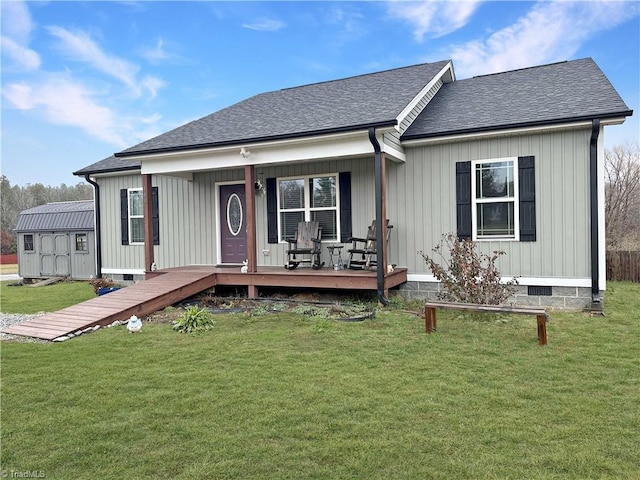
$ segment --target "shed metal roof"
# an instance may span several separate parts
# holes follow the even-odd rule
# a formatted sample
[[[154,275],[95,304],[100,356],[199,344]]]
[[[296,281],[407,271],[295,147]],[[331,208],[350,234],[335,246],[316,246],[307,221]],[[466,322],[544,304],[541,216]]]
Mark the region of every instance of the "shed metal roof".
[[[18,221],[15,231],[19,233],[43,231],[58,231],[75,230],[92,231],[94,228],[94,203],[91,199],[87,201],[61,202],[44,204],[21,212]]]
[[[226,108],[120,152],[115,156],[123,156],[154,152],[192,148],[221,146],[253,141],[262,141],[315,135],[323,133],[359,129],[371,125],[394,124],[398,115],[450,61],[443,61],[417,65],[259,94]]]
[[[632,113],[604,74],[591,58],[587,58],[454,81],[444,85],[402,136],[402,140],[426,138],[439,136],[536,125],[555,124],[588,119],[628,116]]]

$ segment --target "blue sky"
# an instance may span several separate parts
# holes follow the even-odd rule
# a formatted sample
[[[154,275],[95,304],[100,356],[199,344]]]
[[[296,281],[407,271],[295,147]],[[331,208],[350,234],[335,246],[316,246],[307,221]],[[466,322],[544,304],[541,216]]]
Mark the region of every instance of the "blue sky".
[[[2,92],[1,171],[14,184],[42,183],[46,185],[74,184],[82,180],[72,172],[144,140],[262,92],[426,62],[453,58],[455,73],[460,78],[592,56],[635,114],[622,126],[608,127],[605,132],[606,147],[640,141],[640,2],[489,2],[477,1],[455,2],[212,2],[124,1],[114,2],[1,1]]]

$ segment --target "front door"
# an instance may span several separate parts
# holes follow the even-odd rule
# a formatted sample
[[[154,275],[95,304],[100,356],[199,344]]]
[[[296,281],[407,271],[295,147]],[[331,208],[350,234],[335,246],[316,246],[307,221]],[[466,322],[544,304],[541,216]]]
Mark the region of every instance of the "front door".
[[[244,184],[238,184],[234,185],[220,185],[220,218],[221,223],[219,228],[221,240],[221,262],[224,264],[241,264],[247,257],[246,217],[245,212],[245,188]]]

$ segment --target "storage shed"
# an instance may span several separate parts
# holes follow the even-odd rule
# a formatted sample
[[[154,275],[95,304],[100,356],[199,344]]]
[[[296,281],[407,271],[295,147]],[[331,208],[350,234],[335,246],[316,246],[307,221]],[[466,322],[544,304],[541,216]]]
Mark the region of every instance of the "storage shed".
[[[94,201],[84,201],[62,202],[51,203],[32,208],[21,212],[15,230],[18,237],[18,254],[19,274],[26,280],[39,278],[60,277],[67,277],[78,280],[88,280],[96,275],[96,258],[94,224]]]

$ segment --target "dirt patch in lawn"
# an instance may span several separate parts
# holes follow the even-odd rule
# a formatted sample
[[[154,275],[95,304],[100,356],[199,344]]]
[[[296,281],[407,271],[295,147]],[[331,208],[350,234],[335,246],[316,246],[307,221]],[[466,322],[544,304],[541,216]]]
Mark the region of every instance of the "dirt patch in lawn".
[[[375,306],[370,302],[349,301],[325,294],[309,293],[299,293],[291,294],[281,293],[267,298],[251,299],[244,297],[201,295],[194,297],[175,306],[166,308],[147,317],[146,321],[152,323],[172,323],[184,313],[184,309],[191,306],[206,308],[213,314],[238,314],[254,316],[259,316],[277,313],[289,313],[331,320],[348,321],[362,321],[375,317]]]

